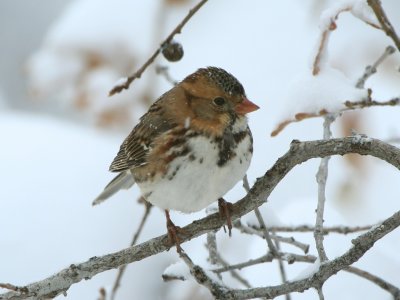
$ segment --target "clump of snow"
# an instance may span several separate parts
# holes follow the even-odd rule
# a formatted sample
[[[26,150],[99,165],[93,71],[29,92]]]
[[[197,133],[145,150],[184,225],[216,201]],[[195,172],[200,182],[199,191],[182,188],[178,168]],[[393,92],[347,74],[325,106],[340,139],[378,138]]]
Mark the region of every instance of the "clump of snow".
[[[182,280],[187,280],[191,277],[190,270],[186,264],[182,261],[177,262],[170,265],[165,269],[163,273],[163,277],[178,278]]]
[[[302,280],[310,277],[316,273],[319,269],[321,264],[319,259],[317,259],[313,264],[307,265],[307,267],[302,270],[299,274],[292,278],[292,281]]]
[[[367,98],[368,94],[367,90],[356,88],[350,80],[340,71],[327,66],[325,66],[317,76],[313,76],[309,70],[302,74],[298,75],[288,87],[285,99],[286,103],[285,108],[285,114],[282,120],[292,119],[298,113],[303,113],[318,114],[323,110],[332,113],[337,113],[345,109],[344,102],[349,101],[359,101]]]
[[[356,17],[368,23],[374,24],[379,27],[379,23],[376,17],[371,8],[367,3],[367,1],[363,0],[353,0],[353,2],[354,2],[352,6],[351,13]]]
[[[364,143],[368,143],[372,141],[373,140],[369,137],[363,134],[358,134],[358,133],[353,136],[354,142],[364,144]]]
[[[342,0],[340,1],[335,1],[333,5],[323,11],[320,17],[319,26],[321,30],[328,30],[332,22],[334,22],[340,12],[349,11],[356,17],[368,23],[374,24],[378,24],[376,17],[372,10],[365,0]]]
[[[113,85],[114,86],[119,86],[125,84],[126,80],[127,82],[127,77],[122,77],[118,79]],[[110,89],[111,91],[112,86]]]

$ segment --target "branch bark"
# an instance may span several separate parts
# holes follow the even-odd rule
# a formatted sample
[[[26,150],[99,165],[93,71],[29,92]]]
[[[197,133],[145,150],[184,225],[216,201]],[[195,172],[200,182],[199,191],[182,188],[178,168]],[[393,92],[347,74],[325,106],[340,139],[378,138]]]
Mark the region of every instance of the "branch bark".
[[[358,135],[350,137],[335,139],[311,141],[307,142],[293,141],[288,152],[284,155],[254,184],[249,193],[235,204],[232,221],[248,213],[266,202],[268,197],[277,185],[293,167],[313,158],[352,153],[375,156],[400,169],[400,149],[379,140]],[[22,290],[17,292],[13,291],[0,295],[0,299],[35,299],[56,296],[67,292],[70,286],[83,280],[87,280],[99,273],[146,258],[169,249],[170,245],[167,234],[149,240],[141,244],[127,248],[117,252],[98,257],[93,257],[83,263],[73,264],[57,273],[40,281],[25,286]],[[256,289],[246,290],[247,294],[254,297],[273,295],[271,298],[285,293],[304,290],[315,286],[321,280],[325,280],[342,269],[349,266],[360,258],[366,251],[372,247],[373,243],[400,225],[400,212],[383,222],[381,226],[376,227],[354,240],[354,246],[342,256],[325,264],[322,264],[320,270],[313,276],[307,279],[292,282],[266,289]],[[186,236],[181,239],[183,243],[211,231],[219,229],[225,222],[217,214],[213,214],[202,219],[197,220],[183,228]],[[226,291],[227,295],[236,295],[239,299],[243,299],[245,291]]]
[[[400,210],[384,221],[380,225],[361,235],[352,241],[353,246],[341,256],[328,262],[322,264],[317,272],[304,279],[300,280],[292,281],[288,283],[276,286],[249,289],[245,290],[231,290],[226,292],[224,299],[247,299],[261,297],[273,298],[292,292],[302,292],[310,288],[314,288],[318,290],[325,281],[338,272],[345,269],[352,264],[361,258],[369,249],[373,247],[374,243],[395,229],[400,226]]]

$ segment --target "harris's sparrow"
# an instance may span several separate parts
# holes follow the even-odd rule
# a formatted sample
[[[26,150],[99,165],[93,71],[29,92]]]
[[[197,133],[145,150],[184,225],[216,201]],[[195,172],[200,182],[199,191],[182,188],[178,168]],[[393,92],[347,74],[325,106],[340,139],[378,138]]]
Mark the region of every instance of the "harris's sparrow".
[[[197,70],[159,98],[141,118],[139,122],[124,141],[110,167],[110,171],[119,173],[96,199],[93,204],[100,203],[121,189],[126,189],[137,183],[145,200],[165,210],[169,236],[176,245],[178,251],[181,251],[176,229],[169,216],[170,209],[186,213],[198,211],[218,200],[221,213],[226,216],[229,230],[231,230],[230,207],[221,197],[243,178],[249,166],[252,155],[252,136],[245,115],[260,108],[247,99],[242,85],[236,78],[224,70],[216,67],[208,67]]]

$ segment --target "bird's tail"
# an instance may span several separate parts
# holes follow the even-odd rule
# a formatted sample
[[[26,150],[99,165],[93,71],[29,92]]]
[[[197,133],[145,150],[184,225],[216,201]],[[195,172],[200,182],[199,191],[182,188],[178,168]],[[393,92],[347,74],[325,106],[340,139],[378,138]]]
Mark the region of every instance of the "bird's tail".
[[[125,170],[119,174],[109,183],[108,184],[100,194],[92,203],[92,205],[96,205],[101,203],[122,189],[129,189],[135,182],[130,170]]]

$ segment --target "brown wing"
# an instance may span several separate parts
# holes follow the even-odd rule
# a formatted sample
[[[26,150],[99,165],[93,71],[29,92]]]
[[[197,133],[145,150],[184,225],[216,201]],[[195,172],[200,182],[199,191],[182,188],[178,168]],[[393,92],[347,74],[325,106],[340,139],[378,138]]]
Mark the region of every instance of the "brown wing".
[[[142,117],[137,125],[123,142],[117,155],[110,166],[109,170],[113,172],[120,172],[132,168],[138,167],[146,164],[149,151],[152,146],[152,143],[157,136],[176,126],[176,124],[166,117],[163,106],[160,104],[166,95],[164,95],[150,107],[149,111]]]

